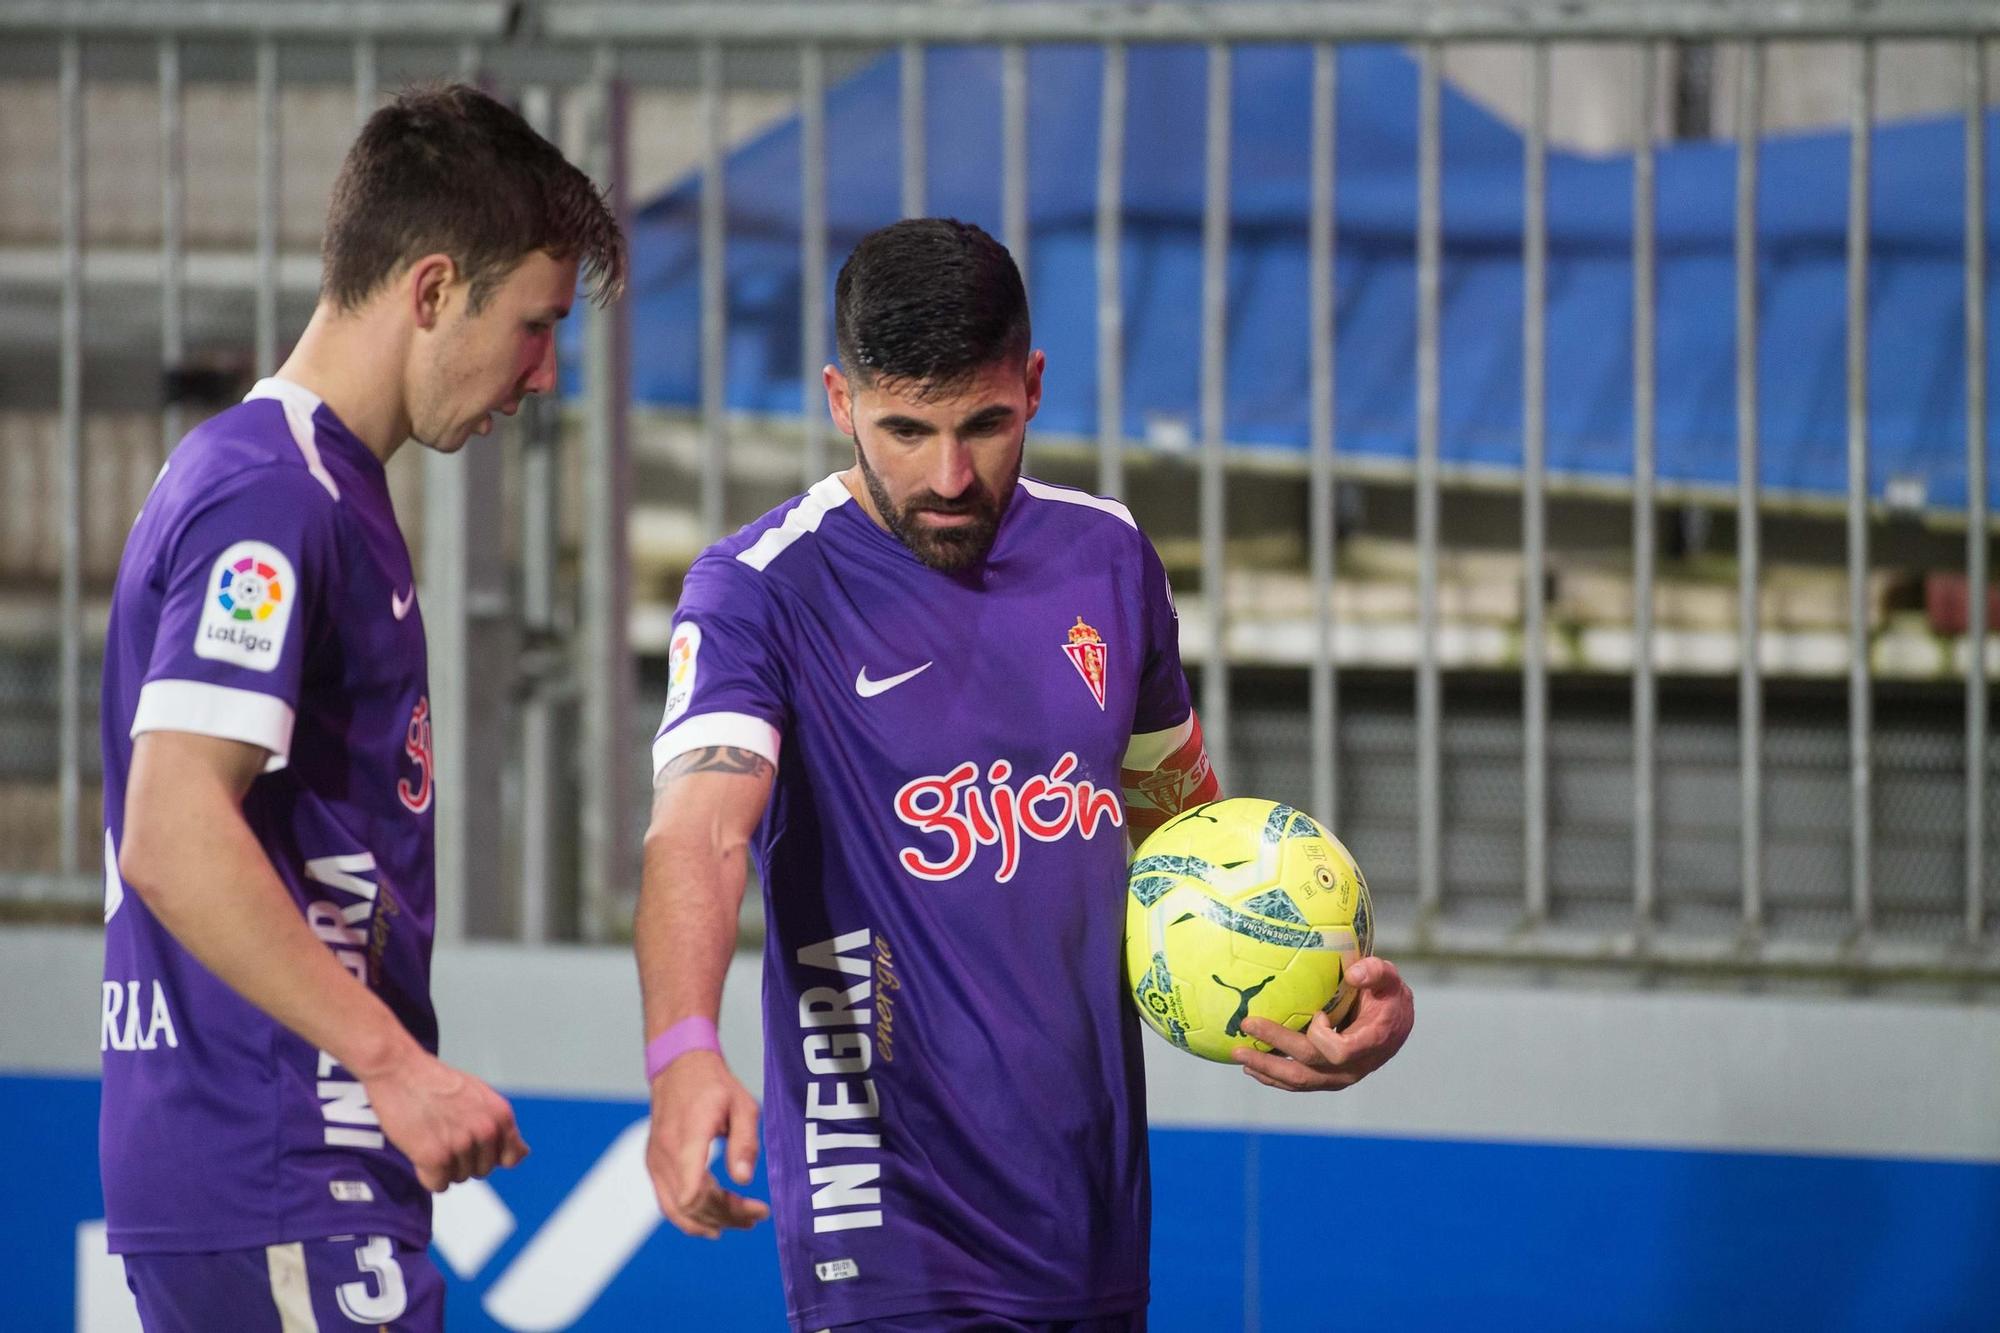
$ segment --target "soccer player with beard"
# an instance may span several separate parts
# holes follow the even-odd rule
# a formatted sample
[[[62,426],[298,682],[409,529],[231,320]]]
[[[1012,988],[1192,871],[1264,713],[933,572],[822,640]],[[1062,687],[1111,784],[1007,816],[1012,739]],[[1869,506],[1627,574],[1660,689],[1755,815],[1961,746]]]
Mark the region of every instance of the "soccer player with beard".
[[[409,437],[449,454],[555,381],[554,325],[571,309],[581,268],[601,299],[623,281],[624,241],[595,187],[513,112],[477,90],[458,86],[407,93],[371,116],[341,168],[327,221],[321,299],[298,345],[279,372],[180,442],[131,530],[113,593],[103,676],[106,909],[101,1156],[110,1248],[121,1255],[148,1333],[381,1328],[433,1333],[442,1328],[442,1278],[429,1258],[430,1192],[518,1161],[527,1152],[507,1103],[483,1082],[440,1062],[430,993],[434,793],[424,630],[409,555],[392,508],[384,464]]]
[[[1020,476],[1024,436],[1040,402],[1044,355],[1032,349],[1025,293],[1010,255],[976,226],[921,218],[864,237],[838,276],[835,319],[840,363],[823,372],[832,419],[855,443],[855,464],[705,551],[689,571],[671,639],[669,700],[653,749],[657,788],[636,927],[653,1109],[648,1164],[663,1213],[695,1236],[753,1225],[771,1210],[724,1187],[708,1167],[711,1142],[726,1135],[725,1168],[739,1187],[754,1174],[759,1108],[721,1055],[714,1028],[750,857],[766,894],[764,1126],[789,1315],[795,1329],[1128,1332],[1145,1328],[1150,1208],[1140,1027],[1121,978],[1126,844],[1217,792],[1178,657],[1176,617],[1163,565],[1122,504]],[[1367,958],[1349,972],[1361,999],[1346,1031],[1244,1023],[1274,1051],[1237,1053],[1252,1078],[1288,1089],[1343,1088],[1393,1056],[1410,1030],[1413,1002],[1391,963]]]

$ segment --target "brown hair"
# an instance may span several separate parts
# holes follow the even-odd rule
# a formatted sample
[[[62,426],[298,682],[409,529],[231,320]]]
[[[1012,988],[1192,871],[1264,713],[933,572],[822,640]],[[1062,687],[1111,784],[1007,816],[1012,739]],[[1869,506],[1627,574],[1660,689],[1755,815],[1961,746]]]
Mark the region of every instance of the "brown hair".
[[[409,263],[429,253],[448,253],[470,285],[469,307],[476,312],[526,255],[542,250],[560,259],[578,258],[589,298],[602,305],[622,292],[626,273],[625,240],[604,198],[590,180],[513,111],[475,87],[455,83],[410,89],[371,115],[346,157],[334,185],[323,242],[322,296],[344,311],[358,306]]]

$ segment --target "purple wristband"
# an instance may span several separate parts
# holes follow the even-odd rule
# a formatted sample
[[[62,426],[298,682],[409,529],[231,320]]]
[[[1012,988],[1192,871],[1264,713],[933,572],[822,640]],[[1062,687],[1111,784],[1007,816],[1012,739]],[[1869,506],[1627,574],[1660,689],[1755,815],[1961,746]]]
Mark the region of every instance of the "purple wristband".
[[[721,1052],[714,1022],[703,1016],[695,1015],[682,1019],[651,1040],[646,1046],[646,1076],[649,1083],[682,1055],[697,1050]]]

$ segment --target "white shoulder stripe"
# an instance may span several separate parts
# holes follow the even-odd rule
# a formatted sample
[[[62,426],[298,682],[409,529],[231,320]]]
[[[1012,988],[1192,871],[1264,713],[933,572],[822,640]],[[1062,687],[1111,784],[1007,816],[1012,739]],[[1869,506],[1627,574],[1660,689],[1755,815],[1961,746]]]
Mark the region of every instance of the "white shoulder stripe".
[[[316,431],[313,418],[322,400],[308,389],[291,381],[270,377],[257,381],[245,397],[246,402],[258,399],[275,399],[281,404],[292,435],[310,472],[337,502],[341,497],[337,485],[325,468],[316,444]]]
[[[1071,488],[1052,485],[1023,476],[1019,480],[1020,488],[1039,499],[1071,504],[1092,508],[1111,515],[1136,530],[1138,526],[1128,508],[1118,501]]]
[[[761,572],[779,555],[805,535],[815,532],[826,515],[852,498],[837,472],[814,484],[780,524],[762,534],[755,543],[738,553],[737,560]]]

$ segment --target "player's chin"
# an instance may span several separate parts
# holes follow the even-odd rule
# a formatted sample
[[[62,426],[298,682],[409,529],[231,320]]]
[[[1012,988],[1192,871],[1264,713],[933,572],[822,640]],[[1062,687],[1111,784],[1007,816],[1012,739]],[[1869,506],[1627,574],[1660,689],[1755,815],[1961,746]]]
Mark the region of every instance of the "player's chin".
[[[994,535],[994,526],[976,520],[961,526],[921,529],[912,532],[909,544],[920,560],[932,569],[948,573],[957,572],[974,566],[984,559],[991,546]]]

